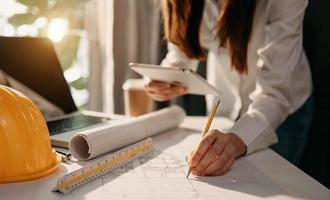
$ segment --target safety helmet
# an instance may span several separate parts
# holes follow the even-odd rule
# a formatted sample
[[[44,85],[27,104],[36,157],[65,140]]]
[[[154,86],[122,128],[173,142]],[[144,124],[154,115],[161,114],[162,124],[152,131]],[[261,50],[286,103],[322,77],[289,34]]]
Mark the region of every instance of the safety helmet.
[[[24,95],[17,91],[8,87],[0,85],[0,183],[24,181],[40,178],[50,174],[55,171],[58,167],[60,160],[56,153],[51,148],[49,133],[46,123],[40,111],[34,103]]]

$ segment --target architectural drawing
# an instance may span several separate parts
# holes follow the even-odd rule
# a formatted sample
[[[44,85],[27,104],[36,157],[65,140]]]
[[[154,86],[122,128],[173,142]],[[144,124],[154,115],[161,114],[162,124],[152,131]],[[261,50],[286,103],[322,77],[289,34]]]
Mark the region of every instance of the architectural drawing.
[[[221,177],[193,177],[186,179],[187,166],[184,160],[178,158],[169,152],[154,151],[105,175],[73,191],[69,195],[71,199],[78,199],[82,197],[91,198],[103,197],[109,199],[141,199],[145,200],[150,199],[164,199],[168,200],[181,199],[205,199],[214,200],[220,197],[226,197],[231,196],[235,199],[245,199],[254,196],[255,199],[262,199],[270,196],[286,194],[283,190],[277,187],[272,181],[267,178],[249,162],[243,159],[237,161],[230,172]]]
[[[132,198],[139,199],[194,199],[198,197],[198,193],[190,182],[190,180],[185,177],[186,175],[184,169],[187,165],[169,153],[161,153],[157,151],[154,151],[138,159],[107,174],[102,177],[102,187],[107,190],[109,198],[128,199]]]

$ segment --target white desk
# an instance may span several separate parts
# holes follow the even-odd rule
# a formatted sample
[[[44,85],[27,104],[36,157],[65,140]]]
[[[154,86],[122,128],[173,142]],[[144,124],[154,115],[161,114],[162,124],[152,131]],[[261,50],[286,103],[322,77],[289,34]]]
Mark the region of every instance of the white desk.
[[[245,158],[255,165],[255,167],[261,171],[291,196],[304,199],[325,199],[330,200],[330,191],[325,187],[286,160],[270,149],[266,149],[266,150],[258,152],[248,156]],[[203,127],[203,124],[205,124],[206,119],[202,117],[191,117],[185,121],[183,125],[184,127],[193,125],[194,128]],[[221,128],[219,127],[213,127],[216,128]]]
[[[268,149],[240,159],[230,172],[226,175],[221,177],[210,177],[198,179],[187,180],[181,177],[171,177],[172,184],[161,182],[162,177],[153,178],[148,186],[150,190],[158,190],[160,196],[143,196],[141,191],[145,189],[146,184],[144,179],[139,179],[138,173],[141,167],[132,165],[134,173],[130,171],[126,173],[109,174],[77,189],[71,193],[66,195],[50,192],[55,185],[58,177],[78,167],[80,163],[75,163],[71,165],[66,165],[62,164],[58,172],[50,176],[38,180],[26,182],[0,185],[0,200],[21,199],[133,199],[244,199],[261,199],[266,198],[274,200],[279,199],[330,199],[330,191],[326,188],[272,151]],[[175,157],[181,159],[197,144],[200,137],[200,132],[204,126],[207,119],[204,117],[188,117],[182,124],[180,129],[173,130],[159,135],[153,138],[153,142],[155,146],[156,152],[162,155]],[[230,126],[230,122],[223,119],[215,118],[213,128],[218,128],[225,130]],[[157,165],[164,165],[158,161],[156,157],[149,160]],[[187,169],[183,166],[182,174],[184,175]],[[155,172],[156,176],[163,173],[160,168],[159,173]],[[175,188],[179,192],[171,194]],[[257,188],[259,183],[261,190]],[[125,180],[131,181],[128,184]]]

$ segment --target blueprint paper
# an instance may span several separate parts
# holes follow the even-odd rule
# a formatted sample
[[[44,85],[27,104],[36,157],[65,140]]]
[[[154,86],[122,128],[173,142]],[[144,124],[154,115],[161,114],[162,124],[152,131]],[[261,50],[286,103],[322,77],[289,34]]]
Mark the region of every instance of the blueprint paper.
[[[232,200],[245,199],[263,199],[267,198],[287,200],[296,199],[291,197],[270,179],[259,170],[249,161],[245,158],[238,160],[227,174],[223,176],[213,177],[196,177],[191,175],[189,179],[186,178],[188,168],[184,156],[191,152],[198,143],[200,139],[200,131],[187,128],[179,128],[153,137],[153,142],[155,147],[154,151],[123,166],[93,181],[74,190],[67,195],[60,198],[79,199],[83,197],[87,199],[112,199],[125,200],[129,199],[140,200],[175,200],[184,199],[209,200],[228,199]]]
[[[183,109],[177,106],[172,106],[172,107],[164,109],[147,114],[138,117],[125,120],[117,123],[104,125],[105,126],[98,127],[77,133],[70,141],[69,145],[69,149],[73,156],[80,160],[88,160],[111,151],[128,145],[143,139],[176,127],[183,121],[186,115]]]

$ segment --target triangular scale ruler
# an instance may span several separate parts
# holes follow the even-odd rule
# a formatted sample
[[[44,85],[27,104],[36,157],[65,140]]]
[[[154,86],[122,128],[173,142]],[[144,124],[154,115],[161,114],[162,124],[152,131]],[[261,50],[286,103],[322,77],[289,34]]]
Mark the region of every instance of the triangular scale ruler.
[[[74,189],[95,179],[111,171],[116,168],[121,166],[133,160],[142,156],[151,151],[153,148],[151,137],[140,142],[133,144],[107,156],[86,165],[79,169],[69,173],[58,179],[57,187],[52,190],[55,191],[60,192],[65,194],[68,193]]]

